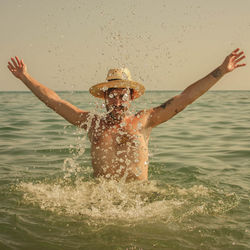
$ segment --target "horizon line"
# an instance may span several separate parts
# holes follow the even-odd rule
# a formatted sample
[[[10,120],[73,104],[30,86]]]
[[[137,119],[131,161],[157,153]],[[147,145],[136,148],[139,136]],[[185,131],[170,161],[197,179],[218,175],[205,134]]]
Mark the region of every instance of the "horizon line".
[[[89,90],[54,90],[52,91],[59,92],[89,92]],[[32,91],[28,90],[0,90],[0,92],[18,92],[27,93],[25,92],[30,93],[28,92],[32,93]],[[243,89],[236,90],[232,90],[228,89],[230,90],[210,90],[206,92],[211,92],[228,91],[250,91],[250,89],[242,90]],[[158,90],[146,90],[145,93],[147,92],[151,92],[168,91],[184,91],[182,90],[166,90],[160,89]]]

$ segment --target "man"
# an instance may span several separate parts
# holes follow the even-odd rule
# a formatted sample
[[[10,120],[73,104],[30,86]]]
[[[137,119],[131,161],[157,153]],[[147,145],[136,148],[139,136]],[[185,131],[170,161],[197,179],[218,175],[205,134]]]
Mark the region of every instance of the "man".
[[[144,93],[144,86],[131,80],[130,72],[126,69],[115,69],[109,70],[106,82],[95,85],[90,88],[90,92],[93,96],[104,99],[106,104],[107,114],[103,116],[92,114],[87,111],[81,110],[68,102],[60,98],[55,92],[41,84],[28,74],[25,63],[17,57],[11,59],[12,62],[8,62],[8,67],[15,77],[19,78],[39,99],[61,116],[71,123],[87,130],[91,145],[92,164],[95,177],[99,177],[130,180],[147,180],[148,176],[148,143],[151,130],[158,125],[170,119],[184,109],[207,91],[220,79],[227,73],[239,67],[246,66],[238,63],[245,58],[244,53],[237,49],[227,56],[221,65],[205,77],[189,86],[180,94],[175,96],[161,105],[150,109],[141,111],[134,115],[129,112],[130,102]]]

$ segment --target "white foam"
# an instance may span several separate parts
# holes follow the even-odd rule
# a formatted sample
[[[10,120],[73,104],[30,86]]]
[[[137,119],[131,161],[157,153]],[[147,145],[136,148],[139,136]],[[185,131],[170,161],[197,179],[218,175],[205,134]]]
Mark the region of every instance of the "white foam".
[[[108,181],[103,179],[87,181],[83,181],[79,179],[73,184],[65,184],[63,179],[54,183],[22,183],[17,187],[23,194],[23,198],[26,203],[37,205],[42,209],[65,215],[74,216],[82,216],[90,221],[110,221],[118,219],[129,222],[148,219],[153,220],[159,220],[166,222],[180,221],[190,216],[214,213],[220,213],[231,209],[238,204],[238,198],[234,193],[229,196],[215,192],[201,185],[188,188],[183,188],[160,184],[155,181],[148,181],[128,183],[113,181]]]

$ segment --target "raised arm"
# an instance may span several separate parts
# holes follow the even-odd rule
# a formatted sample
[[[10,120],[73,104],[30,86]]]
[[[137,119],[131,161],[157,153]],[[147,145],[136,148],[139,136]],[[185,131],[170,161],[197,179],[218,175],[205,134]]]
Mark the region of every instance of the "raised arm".
[[[198,98],[206,92],[227,73],[230,72],[239,67],[245,66],[245,63],[239,64],[240,61],[245,58],[244,53],[237,49],[227,56],[222,64],[208,75],[187,87],[182,93],[170,99],[161,105],[157,107],[151,109],[147,111],[148,117],[147,122],[147,126],[152,128],[170,119],[185,108],[188,105],[194,102]]]
[[[16,57],[11,59],[12,62],[8,62],[8,67],[14,76],[22,81],[36,96],[50,108],[74,125],[82,127],[86,129],[86,122],[89,116],[89,112],[81,110],[68,102],[62,99],[52,90],[43,85],[33,78],[27,73],[27,68],[23,61],[18,59],[20,58]]]

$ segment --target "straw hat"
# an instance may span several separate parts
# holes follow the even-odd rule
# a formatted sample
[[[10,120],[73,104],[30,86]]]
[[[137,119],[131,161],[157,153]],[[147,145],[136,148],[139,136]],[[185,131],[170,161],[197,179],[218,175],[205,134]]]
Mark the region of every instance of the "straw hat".
[[[133,95],[133,99],[135,99],[139,97],[144,94],[145,88],[142,84],[138,83],[139,82],[132,81],[130,71],[126,68],[119,68],[117,69],[111,69],[109,70],[106,78],[107,82],[100,83],[93,86],[89,89],[89,91],[93,96],[104,99],[104,92],[108,90],[110,88],[126,88],[133,89],[134,91]]]

